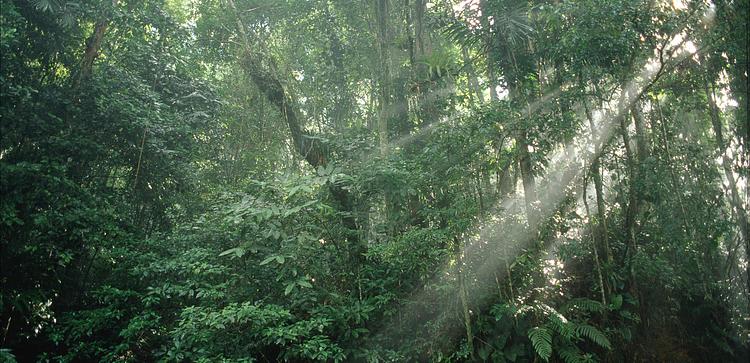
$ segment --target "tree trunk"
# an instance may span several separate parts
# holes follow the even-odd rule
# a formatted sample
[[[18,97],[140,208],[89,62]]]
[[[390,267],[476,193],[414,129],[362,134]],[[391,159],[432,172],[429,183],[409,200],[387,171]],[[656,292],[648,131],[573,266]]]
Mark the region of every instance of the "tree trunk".
[[[480,104],[484,103],[484,98],[481,90],[479,86],[478,77],[474,68],[466,47],[462,47],[462,56],[464,65],[470,88],[472,90]]]
[[[480,23],[485,35],[485,45],[487,50],[486,59],[487,73],[490,98],[491,101],[498,101],[498,96],[495,88],[496,86],[496,76],[494,68],[497,58],[493,38],[493,33],[491,29],[489,10],[487,4],[487,0],[480,0],[480,6],[481,14]]]
[[[748,220],[748,216],[739,193],[737,184],[732,167],[733,163],[726,152],[728,145],[724,139],[723,134],[723,126],[719,111],[714,99],[713,87],[707,79],[705,85],[705,90],[708,101],[709,113],[716,140],[718,152],[722,158],[722,168],[728,183],[728,188],[730,193],[729,200],[733,214],[737,220],[740,237],[743,241],[746,249],[746,261],[750,261],[750,242]],[[750,265],[746,271],[747,277],[748,291],[750,291]]]
[[[287,92],[278,76],[274,71],[278,69],[275,59],[269,55],[264,56],[259,52],[253,51],[243,24],[233,0],[227,0],[228,4],[235,14],[237,21],[237,29],[242,39],[244,48],[241,60],[241,67],[250,77],[255,85],[268,100],[278,108],[290,131],[293,145],[296,151],[314,168],[325,167],[328,163],[326,147],[302,129],[299,106],[291,94]],[[363,258],[366,247],[363,241],[358,238],[356,221],[354,216],[352,199],[348,191],[339,186],[332,184],[328,186],[332,196],[346,213],[342,220],[343,225],[350,230],[348,238],[352,244],[350,250],[354,259],[359,260]]]
[[[73,82],[73,89],[76,90],[90,78],[92,72],[93,64],[99,54],[102,42],[105,34],[109,26],[110,21],[107,16],[104,16],[95,24],[93,34],[88,38],[80,68],[76,77]],[[120,0],[112,0],[112,7],[115,8]]]
[[[537,200],[535,185],[535,179],[532,168],[531,155],[529,151],[529,147],[526,130],[520,130],[516,139],[517,147],[519,148],[518,161],[524,192],[525,207],[529,226],[533,228],[538,221],[538,216],[535,207]]]
[[[471,314],[469,304],[468,292],[467,292],[465,271],[463,266],[464,262],[462,256],[462,252],[463,248],[460,248],[461,244],[457,237],[454,240],[457,245],[458,263],[456,267],[457,271],[458,288],[459,298],[461,302],[463,322],[467,341],[467,347],[473,360],[474,354],[473,333],[471,323]]]
[[[424,39],[424,17],[426,2],[425,0],[415,0],[414,11],[414,36],[416,52],[415,50],[415,58],[419,59],[425,55],[427,51]]]
[[[529,149],[530,145],[528,138],[528,132],[529,126],[525,125],[516,133],[516,146],[518,149],[518,161],[524,192],[525,206],[529,227],[533,229],[539,221],[539,216],[535,208],[537,201],[537,196],[535,186],[535,178]],[[521,96],[519,89],[523,84],[521,80],[523,76],[516,59],[514,48],[507,47],[510,55],[513,74],[511,75],[506,74],[506,80],[509,85],[510,97],[514,99],[524,97],[523,101],[526,107],[526,119],[529,123],[533,118],[529,101],[528,96]],[[508,69],[505,73],[509,73]]]
[[[344,51],[341,41],[335,28],[336,22],[329,8],[332,4],[328,3],[323,9],[327,21],[329,45],[331,63],[334,70],[334,81],[336,88],[336,92],[333,109],[333,123],[336,130],[341,131],[347,125],[345,124],[350,112],[350,104],[351,100],[347,97],[349,90],[343,59]]]
[[[638,289],[633,262],[633,258],[637,252],[636,226],[636,222],[640,207],[640,201],[636,184],[638,181],[638,168],[633,151],[631,147],[631,142],[628,128],[629,124],[627,109],[624,104],[625,94],[621,98],[620,111],[622,114],[620,118],[620,128],[625,154],[626,165],[628,177],[628,203],[626,207],[625,216],[623,224],[623,228],[626,232],[628,242],[625,256],[627,265],[629,272],[629,276],[628,280],[630,284],[629,288],[632,295],[638,297]],[[626,91],[623,86],[623,93]]]
[[[584,100],[584,107],[591,131],[591,138],[593,142],[595,156],[591,164],[591,170],[592,178],[594,182],[597,212],[597,228],[598,239],[601,243],[601,248],[604,250],[607,263],[612,263],[613,259],[612,252],[609,245],[605,203],[603,193],[603,182],[601,174],[601,170],[600,161],[598,156],[602,153],[601,147],[598,141],[598,137],[592,114],[586,102]]]
[[[661,107],[658,102],[655,102],[658,112],[661,129],[662,143],[662,147],[664,151],[664,156],[667,161],[667,165],[670,176],[672,187],[676,192],[676,196],[680,209],[682,217],[684,231],[695,240],[695,233],[694,229],[690,224],[688,220],[688,216],[684,201],[683,200],[683,194],[680,190],[680,183],[674,168],[674,162],[672,157],[668,130],[667,132],[666,121],[663,115]]]
[[[109,20],[102,19],[96,23],[93,34],[89,37],[82,61],[79,73],[75,83],[74,88],[78,88],[83,83],[90,77],[94,61],[98,55],[102,40],[109,24]]]
[[[382,156],[388,155],[388,121],[390,117],[391,79],[390,71],[389,46],[389,30],[388,26],[389,4],[389,0],[378,0],[376,5],[377,35],[381,75],[379,85],[379,89],[380,109],[378,117],[378,132],[380,144],[380,152]]]
[[[634,254],[636,249],[635,222],[639,202],[635,185],[637,177],[637,168],[635,158],[632,151],[630,141],[630,137],[628,129],[627,117],[620,118],[620,128],[625,154],[626,164],[628,175],[628,206],[627,204],[624,224],[624,228],[627,232],[629,244],[631,249],[630,253]]]
[[[646,127],[645,122],[646,122],[640,107],[640,103],[637,99],[632,108],[635,127],[637,159],[641,167],[650,153],[651,147],[650,141],[646,133]]]
[[[513,163],[508,162],[498,173],[498,188],[501,196],[506,196],[512,194],[515,190],[516,182],[517,180],[512,168]]]
[[[602,304],[606,306],[607,305],[606,300],[605,285],[603,277],[602,268],[600,262],[597,243],[596,232],[591,221],[591,216],[588,201],[587,191],[588,187],[588,183],[587,178],[584,178],[583,193],[582,199],[584,204],[586,215],[589,222],[590,234],[591,232],[594,257],[595,265],[597,272],[600,288],[600,293]]]

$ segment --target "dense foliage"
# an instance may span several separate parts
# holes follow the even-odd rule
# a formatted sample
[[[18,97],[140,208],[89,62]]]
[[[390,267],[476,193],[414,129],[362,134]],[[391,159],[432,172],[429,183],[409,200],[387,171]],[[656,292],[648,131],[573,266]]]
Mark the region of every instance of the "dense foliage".
[[[670,362],[747,361],[750,341],[748,196],[750,128],[748,124],[748,0],[573,0],[551,1],[481,0],[106,0],[0,0],[0,361],[84,362],[88,361],[241,362],[312,361]]]

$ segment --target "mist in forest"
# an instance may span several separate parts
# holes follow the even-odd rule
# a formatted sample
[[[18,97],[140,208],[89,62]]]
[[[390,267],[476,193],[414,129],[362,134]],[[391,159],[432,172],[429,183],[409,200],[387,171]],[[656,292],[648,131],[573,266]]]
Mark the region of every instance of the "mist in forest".
[[[592,0],[532,1],[500,0],[77,0],[0,0],[0,362],[746,362],[750,356],[750,285],[748,67],[749,0]]]

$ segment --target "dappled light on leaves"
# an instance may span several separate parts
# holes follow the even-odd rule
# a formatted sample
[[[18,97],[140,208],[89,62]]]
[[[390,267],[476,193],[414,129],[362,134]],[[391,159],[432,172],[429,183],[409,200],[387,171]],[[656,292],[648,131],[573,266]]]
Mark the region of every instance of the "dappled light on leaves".
[[[663,362],[748,361],[749,293],[747,23],[748,1],[680,1],[350,0],[120,0],[104,1],[0,0],[0,361],[81,362]]]

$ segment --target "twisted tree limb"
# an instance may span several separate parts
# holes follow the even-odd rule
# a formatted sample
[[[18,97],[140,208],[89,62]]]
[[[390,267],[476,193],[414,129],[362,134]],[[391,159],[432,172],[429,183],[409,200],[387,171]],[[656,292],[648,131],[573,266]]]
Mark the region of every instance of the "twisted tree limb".
[[[241,38],[242,53],[240,65],[256,86],[271,103],[279,109],[289,129],[295,150],[314,168],[328,166],[328,152],[325,146],[302,128],[303,118],[301,114],[300,107],[293,95],[287,90],[278,75],[276,60],[269,54],[264,54],[254,49],[250,41],[244,25],[237,10],[234,0],[227,0],[228,5],[235,15],[237,30]],[[360,260],[366,250],[365,244],[361,242],[356,233],[357,225],[353,212],[353,205],[350,193],[339,185],[329,184],[329,190],[343,212],[342,220],[343,224],[350,232],[347,237],[353,243],[350,249],[351,257],[356,260]]]

